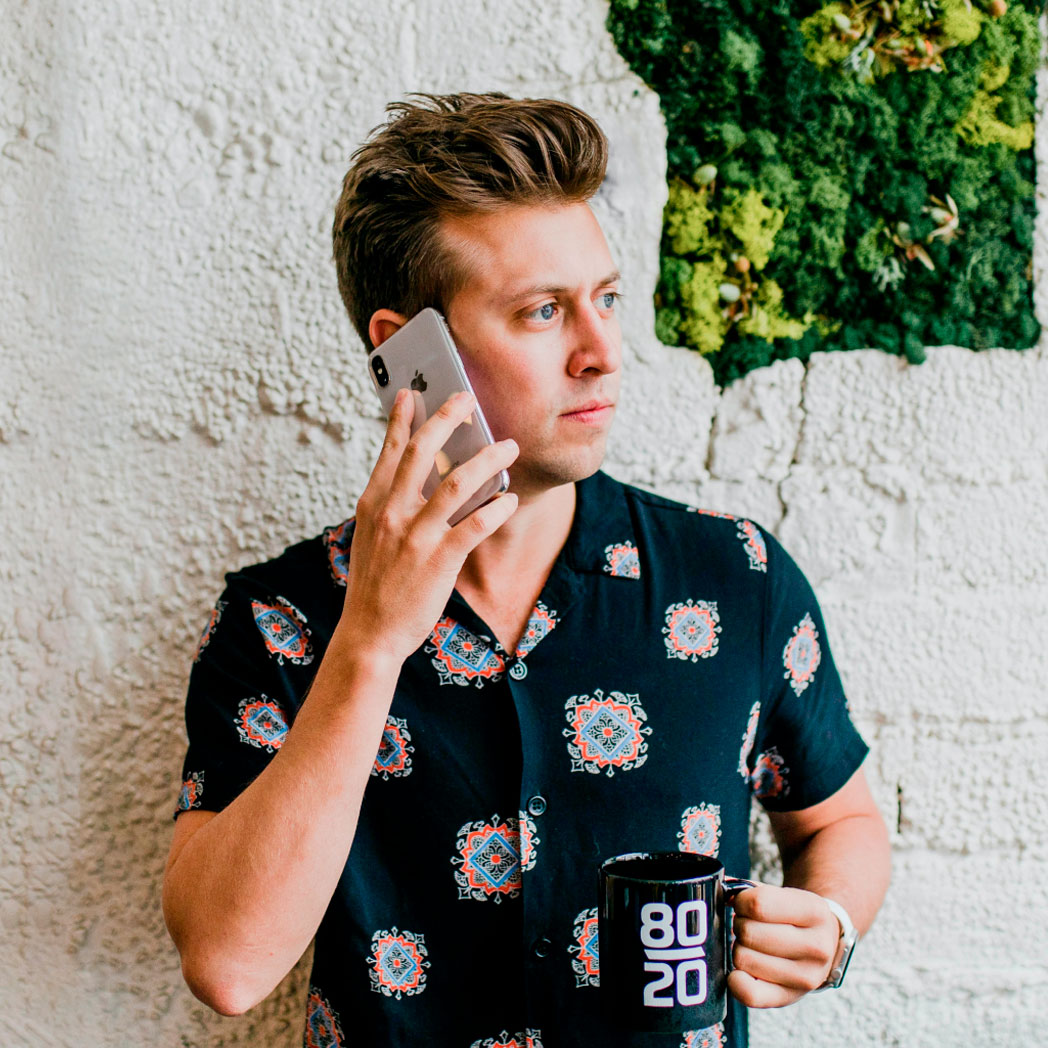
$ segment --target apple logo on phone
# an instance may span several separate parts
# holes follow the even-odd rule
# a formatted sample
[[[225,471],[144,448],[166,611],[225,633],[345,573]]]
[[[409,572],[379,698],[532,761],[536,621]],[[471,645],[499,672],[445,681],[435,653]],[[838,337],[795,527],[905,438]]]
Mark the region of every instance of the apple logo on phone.
[[[418,369],[416,370],[415,375],[410,384],[410,388],[419,392],[425,392],[427,388],[427,384],[423,376]]]

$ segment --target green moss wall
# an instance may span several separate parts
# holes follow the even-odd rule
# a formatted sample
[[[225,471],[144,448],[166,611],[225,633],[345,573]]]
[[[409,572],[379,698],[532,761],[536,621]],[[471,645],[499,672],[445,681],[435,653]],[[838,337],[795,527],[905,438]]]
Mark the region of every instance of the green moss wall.
[[[656,304],[661,341],[707,354],[721,385],[775,359],[809,356],[812,352],[876,347],[919,363],[929,345],[1026,348],[1040,337],[1032,305],[1032,247],[1034,208],[1033,126],[1040,4],[1011,0],[891,0],[819,4],[777,0],[611,0],[607,25],[627,62],[659,95],[667,123],[669,196],[662,240],[662,266]]]

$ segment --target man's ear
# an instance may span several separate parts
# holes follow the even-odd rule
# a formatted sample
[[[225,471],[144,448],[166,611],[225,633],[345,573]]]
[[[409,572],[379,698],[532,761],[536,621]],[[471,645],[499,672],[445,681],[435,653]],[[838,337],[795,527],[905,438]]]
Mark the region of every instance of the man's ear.
[[[373,313],[369,322],[369,335],[372,345],[376,348],[397,331],[406,323],[408,318],[401,314],[388,309],[380,309]]]

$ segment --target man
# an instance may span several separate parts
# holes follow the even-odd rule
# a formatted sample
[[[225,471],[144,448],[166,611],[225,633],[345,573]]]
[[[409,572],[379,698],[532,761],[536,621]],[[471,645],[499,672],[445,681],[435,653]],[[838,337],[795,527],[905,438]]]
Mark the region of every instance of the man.
[[[590,117],[561,102],[459,94],[392,106],[391,120],[356,153],[336,210],[335,253],[342,299],[365,344],[376,347],[426,305],[444,312],[497,442],[448,474],[428,503],[420,493],[438,450],[475,407],[468,395],[453,398],[411,436],[412,399],[402,390],[355,518],[262,564],[231,575],[199,647],[186,706],[190,745],[164,889],[165,915],[192,992],[224,1015],[243,1012],[268,995],[315,937],[306,1045],[564,1046],[665,1044],[616,1029],[598,997],[599,960],[592,935],[599,861],[626,851],[679,849],[717,855],[734,875],[748,872],[748,810],[753,793],[769,808],[788,887],[760,886],[737,897],[730,1017],[690,1042],[746,1045],[745,1008],[786,1005],[828,981],[849,916],[861,933],[870,925],[889,879],[887,836],[860,769],[867,748],[852,728],[814,595],[785,551],[749,521],[699,512],[620,484],[599,472],[620,383],[619,276],[588,202],[604,178],[607,142]],[[447,518],[501,468],[510,472],[511,490],[449,529]]]

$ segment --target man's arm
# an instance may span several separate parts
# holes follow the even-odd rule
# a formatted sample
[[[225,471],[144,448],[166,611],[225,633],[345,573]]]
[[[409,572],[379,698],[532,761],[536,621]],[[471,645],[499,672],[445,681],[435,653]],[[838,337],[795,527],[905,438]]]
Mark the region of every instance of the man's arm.
[[[399,671],[399,665],[357,664],[349,654],[340,652],[334,637],[308,696],[280,751],[252,784],[221,812],[186,811],[177,818],[164,879],[163,898],[165,921],[181,956],[183,974],[194,995],[222,1014],[240,1014],[266,996],[307,948],[333,893],[353,839],[358,813]]]
[[[344,610],[308,694],[279,752],[251,785],[220,813],[188,811],[178,817],[164,879],[164,918],[181,956],[185,979],[196,996],[224,1015],[241,1013],[266,996],[302,955],[323,917],[349,853],[362,800],[403,662],[425,639],[445,607],[466,556],[511,516],[518,501],[511,493],[481,507],[451,529],[445,522],[472,494],[517,456],[512,440],[489,446],[447,475],[428,502],[420,494],[436,453],[476,405],[471,395],[452,398],[411,437],[412,399],[401,392],[392,410],[385,443],[357,509]]]
[[[733,957],[736,968],[729,976],[729,990],[748,1007],[777,1007],[789,1004],[823,983],[829,973],[837,948],[840,924],[823,899],[831,899],[844,907],[861,935],[869,929],[885,895],[890,877],[890,849],[887,831],[861,769],[837,793],[820,803],[801,811],[768,813],[784,868],[784,887],[764,885],[741,893],[734,902],[736,943]]]

